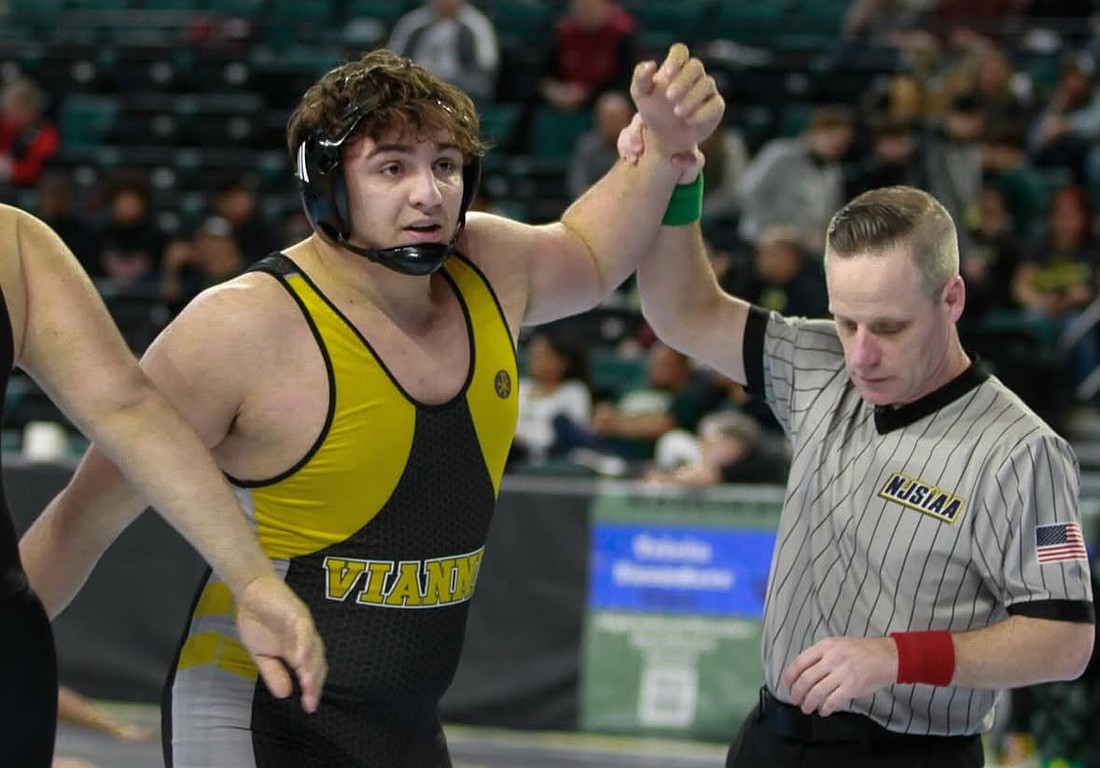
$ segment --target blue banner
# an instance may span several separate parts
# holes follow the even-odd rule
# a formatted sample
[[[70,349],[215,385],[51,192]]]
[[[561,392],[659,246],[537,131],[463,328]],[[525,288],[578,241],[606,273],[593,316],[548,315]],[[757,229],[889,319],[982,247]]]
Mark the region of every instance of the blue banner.
[[[589,600],[591,608],[629,611],[757,618],[762,616],[768,572],[776,538],[775,530],[737,529],[626,524],[601,522],[593,529]]]

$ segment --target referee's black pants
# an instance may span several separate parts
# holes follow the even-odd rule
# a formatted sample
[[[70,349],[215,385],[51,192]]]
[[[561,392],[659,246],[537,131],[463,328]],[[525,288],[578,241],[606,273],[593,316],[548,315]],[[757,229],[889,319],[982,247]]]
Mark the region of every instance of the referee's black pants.
[[[761,702],[747,718],[732,743],[726,759],[726,768],[908,768],[981,768],[985,762],[980,736],[954,737],[919,736],[890,733],[866,717],[849,713],[837,713],[827,718],[803,715],[800,710],[763,694]]]

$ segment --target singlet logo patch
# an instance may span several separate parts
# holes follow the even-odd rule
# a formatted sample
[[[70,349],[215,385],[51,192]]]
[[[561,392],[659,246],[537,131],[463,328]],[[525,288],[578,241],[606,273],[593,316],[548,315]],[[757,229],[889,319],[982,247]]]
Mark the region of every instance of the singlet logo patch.
[[[326,596],[329,600],[345,602],[354,595],[354,603],[391,608],[432,608],[468,601],[473,594],[483,554],[483,547],[471,553],[421,561],[392,561],[326,557],[323,564],[326,575]]]
[[[494,380],[494,387],[497,394],[501,399],[507,399],[510,395],[512,391],[512,381],[509,373],[505,370],[501,369],[496,374]]]
[[[922,480],[909,477],[894,471],[879,492],[877,496],[951,524],[955,523],[961,516],[966,504],[966,500],[949,491]]]

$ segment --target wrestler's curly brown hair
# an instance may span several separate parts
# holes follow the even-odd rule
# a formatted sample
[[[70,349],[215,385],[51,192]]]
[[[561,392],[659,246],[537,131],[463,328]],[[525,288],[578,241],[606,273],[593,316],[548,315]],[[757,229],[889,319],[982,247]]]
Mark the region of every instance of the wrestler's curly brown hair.
[[[392,131],[420,136],[438,131],[448,134],[469,162],[473,157],[485,155],[486,146],[479,137],[480,121],[472,100],[463,91],[441,80],[423,67],[386,49],[378,49],[330,70],[307,90],[288,121],[287,146],[293,160],[301,143],[320,127],[331,139],[340,133],[352,111],[358,106],[364,107],[365,115],[358,125],[352,138],[364,135],[376,140]]]

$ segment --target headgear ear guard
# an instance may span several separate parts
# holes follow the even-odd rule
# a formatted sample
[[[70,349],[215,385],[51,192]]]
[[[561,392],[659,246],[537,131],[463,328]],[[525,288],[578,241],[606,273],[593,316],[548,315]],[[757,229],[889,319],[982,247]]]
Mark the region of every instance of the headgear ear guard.
[[[403,274],[426,275],[437,271],[453,252],[480,180],[481,158],[476,156],[463,167],[463,189],[456,231],[449,243],[424,243],[380,249],[365,248],[350,243],[351,229],[347,188],[342,167],[343,146],[369,111],[377,106],[375,97],[370,94],[352,106],[341,120],[341,129],[334,139],[322,128],[317,128],[298,147],[296,175],[300,195],[306,215],[311,225],[343,248]]]

